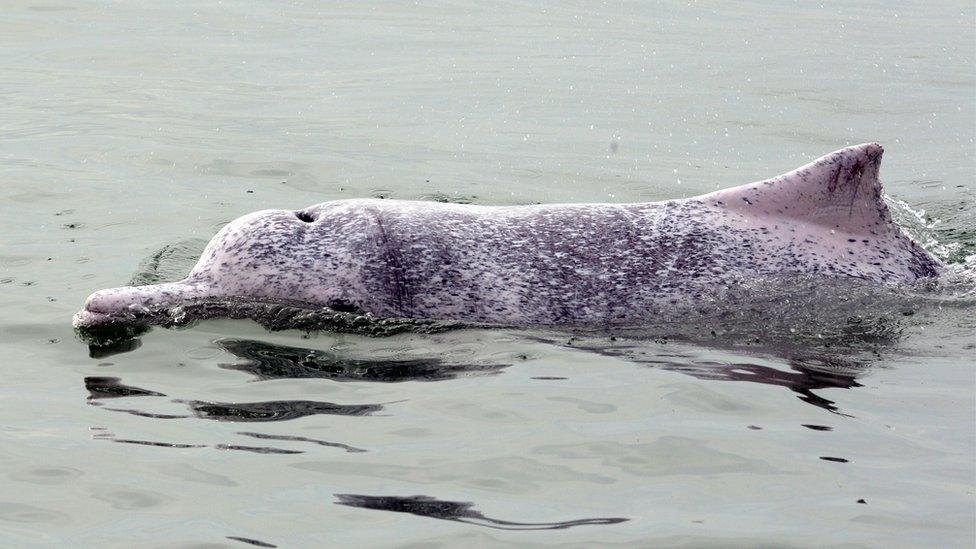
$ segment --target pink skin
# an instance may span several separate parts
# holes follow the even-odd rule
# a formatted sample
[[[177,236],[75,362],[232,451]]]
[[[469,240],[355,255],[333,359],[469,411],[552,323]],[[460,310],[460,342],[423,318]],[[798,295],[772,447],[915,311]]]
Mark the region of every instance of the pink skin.
[[[726,220],[727,225],[747,227],[762,223],[770,227],[771,234],[800,243],[807,238],[831,244],[815,246],[819,257],[840,262],[859,247],[849,240],[884,242],[888,245],[914,244],[891,219],[890,213],[882,197],[882,187],[878,177],[883,149],[878,143],[868,143],[847,148],[816,160],[793,171],[771,179],[702,195],[696,199],[706,202],[722,201],[723,207],[741,215]],[[881,277],[881,268],[889,265],[862,265],[861,269]],[[903,281],[912,281],[914,277],[907,273]]]
[[[850,232],[869,232],[879,218],[878,208],[884,206],[881,196],[882,189],[878,177],[883,148],[875,142],[849,148],[816,160],[789,173],[767,180],[718,191],[701,196],[701,200],[727,200],[729,208],[752,217],[756,216],[790,218],[832,229],[842,228]],[[825,161],[837,155],[837,162]],[[889,221],[885,211],[879,215]],[[750,198],[749,202],[743,201],[743,197]],[[776,192],[768,192],[772,188]]]

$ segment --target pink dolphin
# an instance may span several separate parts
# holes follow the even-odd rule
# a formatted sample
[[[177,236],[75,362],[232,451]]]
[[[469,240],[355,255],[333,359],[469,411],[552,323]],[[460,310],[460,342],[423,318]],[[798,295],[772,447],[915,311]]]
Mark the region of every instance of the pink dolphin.
[[[300,211],[266,210],[246,215],[225,226],[211,241],[188,277],[178,282],[103,290],[93,293],[73,320],[76,326],[170,323],[190,306],[228,316],[227,307],[201,308],[199,304],[263,302],[378,316],[511,324],[614,324],[638,322],[658,309],[704,298],[711,292],[758,277],[822,276],[826,279],[857,279],[888,286],[940,275],[941,264],[892,221],[878,178],[883,148],[872,142],[839,150],[786,174],[770,179],[686,199],[651,203],[488,206],[368,199],[342,200],[319,204]]]

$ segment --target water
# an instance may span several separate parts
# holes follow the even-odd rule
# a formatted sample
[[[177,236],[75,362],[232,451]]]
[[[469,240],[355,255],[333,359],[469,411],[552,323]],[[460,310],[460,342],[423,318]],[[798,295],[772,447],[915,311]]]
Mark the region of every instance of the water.
[[[974,537],[974,286],[974,11],[971,4],[845,3],[428,3],[148,3],[7,1],[0,16],[0,325],[4,381],[0,393],[0,537],[4,546],[291,546],[622,545],[667,546],[972,545]],[[799,282],[792,295],[770,289],[752,306],[616,335],[512,330],[466,330],[372,338],[354,334],[271,332],[247,321],[209,321],[184,330],[154,330],[127,346],[93,350],[73,335],[69,319],[92,290],[122,284],[136,276],[175,275],[192,263],[193,248],[237,215],[265,207],[298,208],[335,198],[377,196],[501,204],[541,202],[656,200],[688,196],[775,175],[843,145],[879,140],[887,150],[881,174],[897,217],[954,267],[950,280],[934,287],[849,295]],[[165,246],[175,251],[153,266],[139,263]]]

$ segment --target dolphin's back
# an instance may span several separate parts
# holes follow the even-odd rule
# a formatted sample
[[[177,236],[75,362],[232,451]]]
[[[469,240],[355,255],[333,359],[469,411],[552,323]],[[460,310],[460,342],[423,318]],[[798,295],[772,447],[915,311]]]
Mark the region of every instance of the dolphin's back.
[[[882,147],[871,143],[841,150],[782,176],[683,200],[629,204],[566,204],[504,207],[370,200],[322,204],[315,209],[324,219],[334,218],[333,226],[352,215],[374,219],[368,233],[360,236],[358,254],[367,256],[360,279],[371,300],[370,309],[401,316],[426,316],[448,313],[447,317],[466,320],[512,322],[618,322],[679,301],[698,300],[730,286],[760,278],[780,278],[798,275],[837,277],[888,284],[909,282],[938,275],[939,263],[892,222],[878,178]]]

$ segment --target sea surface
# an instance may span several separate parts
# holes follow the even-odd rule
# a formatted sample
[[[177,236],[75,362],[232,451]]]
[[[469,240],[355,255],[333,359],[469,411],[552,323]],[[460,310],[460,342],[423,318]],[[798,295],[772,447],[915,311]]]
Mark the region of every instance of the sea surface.
[[[514,2],[109,1],[5,0],[0,8],[0,541],[2,547],[529,547],[533,546],[754,547],[972,547],[976,538],[976,382],[975,11],[973,2]],[[72,330],[71,318],[91,292],[146,277],[177,279],[191,267],[202,245],[224,224],[245,213],[358,196],[483,204],[650,201],[686,197],[777,175],[841,147],[869,140],[885,145],[882,178],[893,213],[911,234],[949,265],[943,280],[904,288],[872,289],[808,280],[754,288],[698,314],[616,334],[519,329],[471,329],[377,337],[339,333],[270,332],[250,321],[206,321],[185,329],[156,329],[120,346],[91,347]]]

